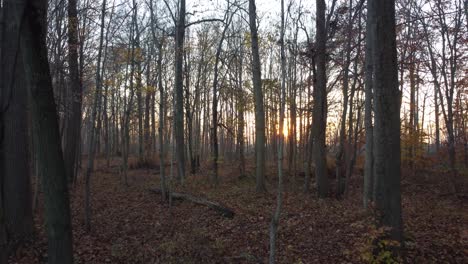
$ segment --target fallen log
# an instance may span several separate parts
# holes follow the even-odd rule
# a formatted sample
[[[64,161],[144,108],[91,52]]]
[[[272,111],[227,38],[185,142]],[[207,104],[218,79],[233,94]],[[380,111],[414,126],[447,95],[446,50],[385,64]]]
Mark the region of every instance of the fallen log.
[[[183,193],[171,192],[170,194],[173,200],[186,200],[196,204],[207,206],[209,208],[218,212],[225,217],[232,219],[235,215],[234,211],[218,203],[210,201],[206,199],[200,197],[196,197],[189,194]],[[162,192],[160,189],[156,188],[152,188],[148,190],[153,193],[161,194]]]

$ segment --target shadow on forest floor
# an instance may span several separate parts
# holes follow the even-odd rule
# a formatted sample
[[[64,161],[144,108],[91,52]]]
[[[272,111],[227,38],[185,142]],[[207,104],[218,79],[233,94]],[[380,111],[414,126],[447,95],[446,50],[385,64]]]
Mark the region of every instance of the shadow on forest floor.
[[[159,175],[155,169],[135,169],[129,171],[129,188],[121,183],[116,158],[107,169],[104,161],[98,162],[98,170],[92,176],[92,233],[85,233],[83,222],[83,205],[84,185],[81,179],[71,191],[71,200],[74,240],[75,263],[266,263],[268,255],[268,236],[269,224],[275,203],[276,178],[268,177],[268,194],[255,194],[254,178],[250,177],[239,179],[237,166],[225,164],[220,165],[220,184],[216,189],[208,182],[209,170],[205,168],[195,175],[189,175],[184,187],[180,186],[174,189],[221,203],[235,211],[235,216],[232,220],[224,217],[206,207],[176,200],[171,207],[162,201],[160,196],[150,192],[148,188],[159,187]],[[319,200],[312,194],[303,194],[300,184],[293,185],[293,181],[286,181],[287,189],[280,223],[277,256],[279,263],[362,263],[369,246],[369,235],[373,230],[371,218],[362,208],[362,177],[356,175],[351,179],[349,196],[342,200],[331,199]],[[468,263],[468,217],[467,202],[443,194],[443,180],[415,184],[408,177],[402,181],[403,197],[403,217],[405,228],[407,263]],[[47,258],[41,206],[36,213],[37,238],[32,242],[18,249],[10,259],[12,263],[43,263]],[[272,176],[276,170],[272,165],[268,170]],[[253,175],[253,169],[251,164],[247,169]],[[298,182],[303,181],[298,175]]]

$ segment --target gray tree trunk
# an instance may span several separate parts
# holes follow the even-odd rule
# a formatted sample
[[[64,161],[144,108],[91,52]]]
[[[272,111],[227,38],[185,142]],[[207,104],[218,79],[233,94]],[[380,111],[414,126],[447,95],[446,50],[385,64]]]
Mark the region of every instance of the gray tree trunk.
[[[0,186],[0,263],[7,263],[8,259],[7,246],[7,236],[5,220],[5,215],[3,205],[3,189],[1,185]],[[0,82],[0,105],[1,109],[0,114],[0,139],[3,138],[4,123],[3,119],[4,99],[4,92],[5,90],[3,86],[5,82]],[[4,23],[3,17],[4,7],[0,5],[0,43],[4,43],[3,33],[4,27]],[[4,171],[3,159],[1,158],[4,154],[5,150],[3,146],[3,142],[4,141],[0,140],[0,172]],[[0,61],[2,58],[2,52],[3,48],[0,44]],[[3,183],[3,172],[0,176],[0,184]],[[1,70],[0,75],[3,80],[3,70]]]
[[[67,177],[71,183],[75,177],[77,155],[80,142],[81,117],[82,93],[81,82],[78,65],[78,48],[79,44],[78,39],[78,25],[77,0],[68,0],[68,7],[68,55],[70,86],[71,95],[67,98],[69,99],[70,114],[66,116],[68,117],[65,133],[64,160]]]
[[[313,156],[315,163],[315,174],[317,182],[318,196],[322,198],[328,196],[329,192],[329,182],[327,173],[326,150],[326,123],[327,115],[326,68],[326,35],[325,14],[326,6],[324,0],[316,0],[316,51],[317,77],[316,86],[314,90],[314,115],[313,113],[314,133]]]
[[[66,264],[73,263],[72,238],[69,199],[65,169],[60,140],[58,120],[54,98],[52,84],[47,57],[45,18],[47,4],[46,0],[38,1],[28,0],[14,3],[17,9],[15,21],[19,21],[21,18],[25,19],[20,37],[23,63],[25,72],[24,76],[30,89],[33,126],[33,131],[37,136],[35,147],[39,161],[39,169],[44,193],[45,211],[45,220],[47,228],[48,242],[48,262],[52,264]]]
[[[95,127],[97,113],[100,112],[102,82],[101,71],[101,66],[102,50],[103,46],[105,25],[104,26],[106,7],[106,0],[104,0],[102,4],[101,21],[100,39],[99,43],[98,52],[96,74],[96,85],[90,120],[89,137],[88,161],[87,166],[85,178],[85,227],[88,232],[91,230],[91,211],[90,198],[91,200],[90,181],[91,173],[94,167],[95,145],[95,139],[99,134],[99,130]]]
[[[217,130],[218,124],[218,99],[217,95],[218,91],[218,86],[219,64],[222,47],[226,34],[226,33],[229,28],[232,18],[233,14],[229,15],[229,6],[226,12],[224,20],[225,21],[225,25],[220,38],[216,52],[215,56],[214,73],[213,84],[213,88],[212,93],[213,91],[212,114],[212,144],[213,166],[213,176],[212,180],[213,184],[218,185],[218,155],[219,155]]]
[[[244,56],[244,46],[241,39],[239,46],[239,53],[238,74],[238,101],[237,105],[238,113],[238,131],[237,135],[239,164],[239,171],[241,177],[245,176],[245,133],[245,103],[246,105],[245,98],[243,88],[243,67],[242,67]]]
[[[165,113],[165,103],[164,88],[162,80],[162,61],[163,53],[162,55],[163,49],[163,39],[161,39],[158,44],[158,50],[159,50],[157,66],[159,71],[158,82],[160,99],[159,110],[159,125],[158,129],[159,143],[159,150],[160,168],[161,184],[160,182],[161,187],[163,200],[167,200],[167,186],[165,174],[165,166],[164,143],[164,135]]]
[[[174,134],[176,143],[175,146],[175,150],[177,166],[177,179],[181,184],[185,179],[185,157],[184,128],[183,92],[183,49],[185,30],[185,0],[180,1],[179,17],[176,25],[175,48],[175,81],[174,94],[175,102],[174,115],[175,119],[174,126]]]
[[[269,264],[275,264],[276,248],[277,232],[281,213],[283,190],[283,151],[284,137],[285,137],[282,133],[284,125],[286,92],[285,86],[286,76],[286,63],[284,42],[285,26],[284,1],[285,0],[281,0],[281,22],[280,41],[281,73],[280,109],[279,128],[280,133],[278,143],[278,158],[277,162],[278,170],[278,178],[277,203],[276,208],[273,215],[270,226],[270,245]]]
[[[373,16],[371,14],[373,13],[370,1],[368,1],[367,4],[366,37],[365,66],[365,115],[364,119],[365,125],[365,154],[364,177],[364,192],[363,203],[365,208],[368,208],[369,202],[373,201],[374,178],[373,171],[374,164],[373,153],[373,136],[372,103],[373,93],[372,95],[373,83],[373,52],[372,47],[373,39],[372,20]]]
[[[149,5],[150,9],[151,31],[152,37],[154,42],[158,41],[157,42],[158,55],[157,60],[157,68],[158,74],[157,85],[158,87],[160,100],[159,105],[159,118],[158,135],[159,153],[160,175],[160,182],[162,198],[163,200],[167,200],[167,194],[168,196],[167,187],[165,173],[165,166],[164,143],[164,136],[165,112],[165,101],[162,68],[163,50],[164,36],[160,36],[160,40],[157,40],[156,32],[157,18],[154,13],[153,0],[150,0]],[[153,119],[153,126],[155,125]]]
[[[400,183],[401,171],[400,126],[400,107],[401,93],[398,88],[398,73],[395,26],[395,0],[373,0],[370,15],[373,23],[372,32],[374,78],[374,110],[375,114],[374,133],[374,173],[376,181],[375,200],[379,225],[391,228],[387,235],[392,240],[402,242],[402,238],[401,191]],[[394,251],[398,255],[398,246]]]
[[[347,31],[347,37],[345,51],[345,62],[343,66],[343,88],[342,92],[343,96],[343,107],[340,124],[339,144],[335,159],[336,165],[337,191],[337,196],[341,196],[344,192],[345,187],[344,176],[346,172],[344,162],[346,159],[345,143],[346,139],[346,119],[348,106],[349,94],[348,96],[349,80],[349,69],[351,62],[351,53],[352,29],[353,25],[352,12],[352,0],[349,0],[349,5]],[[349,126],[353,126],[350,123]],[[348,137],[348,142],[350,139]]]
[[[33,224],[32,204],[30,178],[29,143],[27,116],[28,105],[27,98],[27,83],[24,78],[24,66],[21,58],[26,56],[19,47],[18,41],[20,32],[22,9],[16,6],[14,1],[5,1],[3,9],[4,14],[3,35],[4,39],[1,44],[2,55],[1,60],[1,74],[2,89],[0,109],[4,125],[0,134],[2,151],[0,158],[4,168],[0,172],[2,179],[0,183],[3,203],[3,211],[8,240],[23,240],[32,234],[34,225]]]
[[[257,192],[262,192],[266,191],[265,182],[265,117],[261,75],[261,67],[259,53],[257,25],[255,0],[249,0],[249,22],[251,34],[252,64],[252,77],[254,90],[255,112],[255,143],[256,165],[256,188]]]

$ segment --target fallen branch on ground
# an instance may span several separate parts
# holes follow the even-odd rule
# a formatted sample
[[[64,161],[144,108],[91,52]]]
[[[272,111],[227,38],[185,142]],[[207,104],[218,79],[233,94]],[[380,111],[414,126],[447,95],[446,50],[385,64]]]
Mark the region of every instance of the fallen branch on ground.
[[[220,213],[224,216],[231,219],[233,218],[235,214],[234,211],[218,203],[210,201],[200,197],[196,197],[188,194],[182,193],[172,192],[171,195],[172,199],[179,200],[186,200],[196,204],[203,205],[208,207]],[[148,190],[153,193],[161,194],[162,192],[160,189],[156,188],[152,188]]]

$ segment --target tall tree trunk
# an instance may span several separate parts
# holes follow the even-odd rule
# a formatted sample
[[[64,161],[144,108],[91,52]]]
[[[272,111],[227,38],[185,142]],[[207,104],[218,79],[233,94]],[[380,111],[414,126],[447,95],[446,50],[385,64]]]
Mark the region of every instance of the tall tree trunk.
[[[352,30],[351,32],[353,26],[352,11],[353,10],[352,5],[353,1],[349,0],[348,22],[347,29],[347,37],[345,51],[345,61],[343,67],[343,108],[341,116],[340,126],[339,143],[338,150],[335,158],[336,166],[337,190],[337,196],[341,196],[344,192],[345,186],[344,176],[346,173],[345,167],[346,153],[345,149],[346,139],[346,119],[348,106],[349,94],[348,96],[349,80],[349,69],[351,62],[351,54]],[[352,126],[351,122],[348,126]],[[348,137],[348,142],[350,139]]]
[[[99,43],[98,52],[96,74],[96,84],[91,116],[90,118],[89,139],[88,160],[86,173],[85,178],[85,227],[88,232],[91,230],[91,207],[90,202],[91,198],[90,181],[91,173],[94,167],[95,145],[95,137],[99,136],[99,131],[95,126],[97,114],[100,110],[102,81],[101,74],[101,64],[102,52],[104,37],[104,33],[105,25],[104,25],[106,9],[106,0],[104,0],[102,4],[101,19],[101,24],[100,39]]]
[[[409,55],[410,59],[409,60],[409,69],[410,91],[410,96],[409,129],[409,143],[408,147],[409,149],[409,165],[410,169],[414,174],[414,168],[415,150],[417,142],[415,137],[416,130],[415,132],[416,109],[416,74],[415,72],[416,68],[414,55],[414,51],[411,51]]]
[[[284,42],[285,26],[284,1],[285,0],[281,0],[281,19],[280,44],[281,70],[281,80],[280,103],[280,109],[279,128],[280,134],[278,138],[279,139],[278,146],[278,158],[277,162],[278,170],[278,178],[277,203],[276,208],[273,215],[270,226],[270,245],[269,264],[275,264],[276,246],[277,232],[281,213],[283,190],[283,151],[284,137],[285,137],[282,133],[284,125],[286,92],[285,90],[286,68],[286,63]]]
[[[3,205],[3,176],[4,167],[3,156],[5,152],[3,141],[4,122],[3,111],[4,108],[3,93],[5,90],[4,85],[6,81],[0,82],[0,95],[2,100],[0,100],[0,172],[2,172],[0,175],[0,263],[8,263],[7,242],[7,236],[5,219],[5,215]],[[3,34],[4,30],[4,6],[0,6],[0,43],[4,43],[4,38]],[[3,45],[0,44],[0,62],[4,61],[3,60]],[[5,81],[2,69],[0,72],[0,77]]]
[[[110,165],[110,155],[109,150],[110,152],[109,141],[109,128],[108,105],[108,96],[109,86],[106,82],[104,90],[104,95],[102,116],[104,125],[104,144],[106,160],[106,166],[109,167]],[[102,64],[102,65],[106,65],[107,60],[108,56],[108,50],[110,22],[109,22],[107,28],[105,36],[104,54],[104,58]],[[109,20],[112,21],[115,5],[113,5]],[[102,71],[101,78],[102,80],[105,75],[105,67],[102,67],[101,70]],[[99,127],[97,131],[101,131],[102,123],[98,121]]]
[[[145,104],[144,127],[144,156],[147,161],[152,155],[152,140],[150,126],[150,122],[151,116],[150,111],[152,107],[151,100],[154,96],[154,89],[153,84],[151,81],[151,66],[150,68],[151,62],[151,56],[154,52],[153,53],[153,48],[151,48],[148,55],[148,59],[146,67],[146,84],[147,89],[144,90],[146,91],[145,98]]]
[[[316,86],[314,90],[314,113],[313,117],[314,127],[314,133],[313,156],[315,163],[315,175],[317,180],[318,196],[322,198],[328,196],[329,192],[329,187],[327,171],[326,150],[326,124],[327,114],[326,67],[326,35],[325,14],[326,6],[324,0],[316,0],[316,51],[317,75],[317,79]]]
[[[402,228],[400,179],[401,175],[400,122],[400,115],[401,93],[398,88],[398,75],[396,41],[395,24],[395,0],[373,0],[370,14],[373,22],[372,33],[374,77],[374,108],[375,112],[374,143],[374,173],[376,182],[375,197],[376,208],[378,213],[377,217],[379,225],[391,228],[387,235],[392,240],[402,243]],[[398,255],[400,247],[395,247],[393,252]]]
[[[4,17],[3,32],[1,46],[2,53],[1,62],[2,97],[1,106],[1,111],[3,126],[0,132],[0,143],[3,150],[0,157],[3,167],[1,172],[2,178],[0,184],[3,201],[2,205],[8,240],[22,240],[33,234],[33,220],[30,178],[29,139],[28,132],[28,122],[27,83],[24,79],[24,68],[28,66],[23,64],[22,57],[27,56],[19,46],[18,40],[20,36],[23,10],[16,6],[16,1],[5,1],[3,9]]]
[[[161,188],[163,200],[167,200],[167,186],[165,174],[165,166],[164,143],[164,128],[166,112],[165,107],[165,103],[164,88],[162,80],[162,72],[163,44],[164,38],[160,38],[158,45],[158,58],[157,65],[159,74],[158,79],[159,94],[160,98],[159,109],[159,126],[158,130],[159,142],[159,154],[160,166]]]
[[[65,134],[64,159],[65,163],[66,175],[70,182],[75,178],[74,172],[75,172],[78,149],[80,142],[80,133],[82,113],[81,111],[82,99],[82,91],[78,65],[78,49],[79,45],[78,38],[78,26],[79,24],[77,10],[77,0],[69,0],[68,3],[68,53],[68,57],[70,85],[70,89],[71,93],[69,97],[69,105],[71,112],[68,116]]]
[[[371,2],[367,1],[366,37],[365,64],[365,136],[365,154],[364,177],[364,187],[363,202],[364,208],[368,208],[369,202],[373,201],[374,193],[373,195],[374,185],[374,173],[373,175],[374,167],[373,144],[372,100],[373,96],[373,52],[372,48],[373,42],[373,35],[372,24],[373,26],[372,6]]]
[[[308,193],[310,190],[310,181],[312,172],[311,169],[312,165],[313,151],[314,129],[313,123],[309,121],[307,129],[308,136],[307,141],[307,146],[305,174],[304,185],[304,193]],[[314,55],[311,56],[312,62],[312,68],[309,73],[310,82],[308,86],[308,108],[308,119],[310,119],[311,113],[313,116],[313,110],[314,109],[310,110],[311,101],[310,100],[311,90],[312,84],[316,85],[316,73],[315,66],[316,68],[315,62]]]
[[[38,153],[39,167],[44,192],[45,212],[45,220],[47,228],[48,242],[48,262],[52,264],[66,264],[73,263],[72,238],[69,199],[65,169],[61,146],[57,113],[53,95],[52,80],[50,74],[47,56],[45,18],[47,1],[43,0],[39,1],[21,1],[24,5],[18,5],[16,0],[14,7],[16,15],[14,21],[18,21],[22,18],[24,23],[21,31],[20,46],[25,73],[24,75],[31,93],[31,109],[33,124],[33,133],[37,135],[37,139],[35,149]]]
[[[348,132],[348,156],[346,160],[345,178],[345,182],[343,192],[344,195],[347,196],[349,188],[349,180],[351,177],[353,172],[357,149],[357,140],[361,117],[361,106],[357,104],[361,102],[358,100],[354,103],[355,99],[356,89],[359,74],[358,71],[358,66],[359,62],[358,59],[361,55],[361,45],[358,41],[357,46],[356,59],[355,57],[353,72],[355,73],[351,87],[349,103]],[[354,104],[358,107],[356,122],[354,122]],[[361,18],[359,14],[359,22],[358,31],[361,32]],[[358,36],[358,40],[362,39],[359,32]],[[359,90],[358,95],[359,97]]]
[[[434,108],[435,130],[435,139],[436,153],[439,153],[440,145],[440,134],[439,115],[440,117],[439,109],[438,94],[437,89],[438,89],[436,85],[434,85]]]
[[[136,73],[136,86],[137,106],[138,128],[138,160],[141,162],[145,160],[144,153],[144,148],[145,142],[144,142],[143,119],[143,100],[142,89],[143,91],[142,82],[141,56],[142,57],[140,46],[140,33],[138,27],[138,7],[136,1],[134,1],[134,7],[135,11],[134,13],[135,19],[134,17],[135,29],[135,45],[138,52],[136,55],[137,59],[136,66],[137,66]]]
[[[8,263],[8,255],[7,248],[8,246],[7,235],[5,219],[5,212],[3,206],[3,194],[1,188],[0,191],[0,262],[3,263]],[[1,116],[0,119],[0,129],[3,129],[3,120]],[[0,160],[0,171],[3,171],[3,162],[4,161]],[[3,155],[4,150],[2,146],[0,146],[0,155]],[[3,176],[0,176],[0,180],[3,180]]]
[[[163,200],[167,200],[167,195],[168,195],[166,179],[165,174],[165,166],[164,143],[164,128],[166,112],[165,107],[165,101],[163,81],[162,63],[163,55],[163,45],[165,40],[164,36],[160,36],[159,40],[157,39],[156,32],[157,17],[155,16],[153,4],[153,0],[150,0],[150,9],[151,31],[152,37],[154,42],[158,41],[157,42],[158,53],[157,64],[157,70],[158,74],[157,78],[157,84],[159,92],[159,96],[160,100],[159,105],[159,122],[158,133],[159,153],[160,175],[160,181],[162,197]],[[155,125],[153,119],[153,127]]]
[[[175,119],[174,126],[174,134],[176,143],[175,150],[177,165],[177,178],[180,183],[183,183],[185,179],[185,157],[184,128],[184,120],[183,97],[183,49],[185,30],[185,0],[180,0],[179,17],[176,24],[175,49],[175,78],[174,97],[175,101],[174,114]]]
[[[225,19],[226,23],[222,33],[220,41],[219,41],[215,56],[214,73],[213,83],[213,87],[212,118],[213,118],[212,125],[212,144],[213,166],[213,175],[212,182],[216,185],[218,185],[218,155],[219,155],[217,131],[218,123],[218,99],[217,95],[218,91],[218,81],[219,69],[218,67],[223,44],[227,30],[228,30],[230,23],[232,19],[232,14],[230,17],[226,10]]]
[[[244,46],[241,39],[239,46],[239,51],[238,74],[238,101],[237,105],[238,113],[238,131],[237,133],[239,165],[239,171],[241,177],[245,176],[245,133],[244,135],[245,127],[245,101],[243,87],[243,68],[242,66],[243,62],[244,52],[243,48]]]
[[[252,57],[252,77],[254,90],[255,112],[255,143],[256,165],[256,188],[257,192],[262,192],[266,191],[265,182],[265,117],[261,75],[261,68],[259,52],[256,12],[255,0],[249,0],[249,21],[251,41]]]

